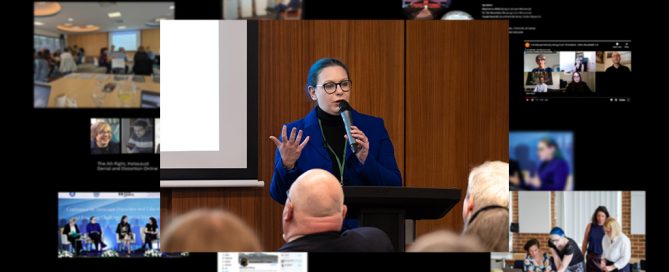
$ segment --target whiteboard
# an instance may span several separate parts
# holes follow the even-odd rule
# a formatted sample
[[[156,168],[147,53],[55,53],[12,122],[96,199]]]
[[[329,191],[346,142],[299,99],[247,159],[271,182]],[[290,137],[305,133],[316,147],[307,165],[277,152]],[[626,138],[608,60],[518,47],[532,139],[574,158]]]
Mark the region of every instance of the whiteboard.
[[[519,191],[518,197],[519,233],[549,233],[551,226],[550,192],[527,192]]]

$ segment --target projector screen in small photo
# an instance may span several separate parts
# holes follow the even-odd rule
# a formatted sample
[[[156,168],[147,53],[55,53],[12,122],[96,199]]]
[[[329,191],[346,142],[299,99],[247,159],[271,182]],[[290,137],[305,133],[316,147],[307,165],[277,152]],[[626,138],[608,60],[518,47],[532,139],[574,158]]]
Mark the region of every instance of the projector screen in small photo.
[[[249,155],[250,129],[254,130],[256,125],[250,123],[258,119],[249,119],[249,115],[257,115],[249,105],[257,102],[251,98],[248,88],[249,80],[247,75],[256,74],[246,70],[258,64],[248,65],[249,52],[254,52],[247,40],[252,39],[257,42],[257,36],[248,34],[250,26],[245,21],[187,20],[162,21],[161,28],[161,36],[162,52],[164,56],[162,74],[163,82],[161,114],[161,169],[168,171],[161,172],[161,179],[168,173],[178,173],[181,179],[193,178],[183,173],[195,173],[187,170],[208,169],[248,169],[252,160],[256,155]],[[210,175],[203,178],[222,179],[221,175]],[[194,43],[198,49],[193,51]]]

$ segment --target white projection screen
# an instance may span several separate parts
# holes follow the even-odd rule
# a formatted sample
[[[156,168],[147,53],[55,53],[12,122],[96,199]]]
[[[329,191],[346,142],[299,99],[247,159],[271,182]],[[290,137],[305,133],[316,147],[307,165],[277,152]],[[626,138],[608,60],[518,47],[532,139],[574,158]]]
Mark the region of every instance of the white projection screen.
[[[161,22],[161,89],[161,183],[161,187],[179,181],[177,186],[206,186],[210,184],[233,184],[239,181],[257,181],[257,23],[244,21],[190,20],[169,20]]]

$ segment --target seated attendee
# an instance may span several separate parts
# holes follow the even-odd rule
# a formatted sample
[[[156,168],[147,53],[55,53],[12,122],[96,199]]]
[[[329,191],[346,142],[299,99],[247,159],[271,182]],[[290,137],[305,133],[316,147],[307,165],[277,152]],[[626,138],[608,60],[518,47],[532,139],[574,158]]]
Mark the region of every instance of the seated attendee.
[[[75,249],[76,256],[77,255],[79,255],[82,247],[81,240],[81,234],[78,227],[76,223],[77,219],[73,217],[73,218],[70,219],[68,224],[64,226],[62,234],[66,235],[67,239],[70,243]]]
[[[548,242],[550,252],[555,262],[558,272],[584,272],[585,268],[584,257],[577,244],[573,239],[566,237],[564,231],[558,227],[554,227],[550,233],[550,238]]]
[[[100,49],[100,55],[98,59],[98,66],[101,67],[105,67],[106,69],[106,73],[110,73],[111,69],[111,64],[110,59],[108,53],[108,49],[105,47],[104,47]]]
[[[588,95],[593,93],[586,83],[582,80],[582,76],[580,72],[574,72],[572,75],[572,81],[567,85],[566,90],[565,92],[570,95]]]
[[[299,9],[301,4],[299,0],[282,0],[281,2],[276,5],[274,9],[275,15],[275,19],[281,19],[281,13],[285,11],[291,11]]]
[[[107,246],[102,240],[102,231],[101,227],[97,222],[97,220],[95,216],[91,216],[88,224],[86,228],[88,235],[92,242],[95,247],[95,250],[98,251],[100,250],[100,244],[102,249],[103,249]]]
[[[243,222],[240,218],[230,212],[219,210],[203,210],[194,210],[175,218],[161,234],[161,250],[164,252],[257,252],[262,250],[258,239],[250,227]]]
[[[408,252],[484,252],[484,249],[476,238],[471,236],[463,236],[447,230],[441,230],[420,236],[411,246],[408,250]]]
[[[136,75],[151,75],[153,72],[153,62],[149,57],[142,46],[140,46],[134,56],[134,59],[133,70]]]
[[[153,247],[152,242],[156,240],[157,240],[158,232],[158,226],[156,218],[152,217],[150,217],[148,222],[145,227],[144,234],[145,235],[143,243],[143,249],[148,243],[149,249],[153,249]]]
[[[470,172],[469,176],[467,192],[463,204],[463,219],[465,223],[463,234],[475,236],[483,244],[485,251],[498,252],[508,252],[509,220],[508,206],[509,196],[508,175],[509,171],[509,167],[508,163],[497,161],[493,162],[486,162],[481,165],[476,167]]]
[[[536,239],[529,239],[524,246],[524,250],[525,250],[527,254],[525,258],[523,266],[525,272],[544,272],[551,271],[550,257],[547,252],[541,250],[539,241]]]
[[[319,169],[312,169],[299,176],[289,189],[282,216],[283,230],[283,237],[286,242],[278,251],[309,252],[390,252],[394,250],[390,240],[384,232],[376,228],[366,227],[357,228],[340,233],[347,209],[344,203],[344,197],[342,187],[337,178],[327,171]]]
[[[77,70],[77,66],[75,62],[74,58],[70,52],[70,48],[65,48],[63,53],[60,56],[60,61],[59,72],[62,74],[67,74],[78,71]]]
[[[48,80],[49,74],[49,64],[47,60],[44,56],[45,51],[38,51],[36,57],[34,61],[34,81],[45,82],[49,81]]]
[[[118,143],[112,140],[112,129],[110,124],[103,121],[99,121],[91,126],[91,154],[116,154],[120,153],[120,148]]]
[[[145,50],[146,50],[146,53],[148,57],[151,61],[154,61],[156,56],[154,52],[151,50],[150,46],[147,46]]]
[[[125,67],[123,68],[114,68],[113,67],[112,72],[117,73],[122,73],[127,74],[128,72],[128,64],[127,66],[128,59],[124,47],[120,47],[118,51],[114,52],[112,46],[112,60],[116,59],[121,60],[125,63]]]
[[[117,226],[116,232],[120,241],[125,246],[127,250],[127,254],[130,255],[130,243],[132,239],[132,233],[131,226],[128,222],[128,219],[126,215],[121,216],[121,221]]]
[[[614,218],[610,217],[604,222],[604,227],[606,234],[602,242],[603,253],[600,267],[603,271],[620,271],[629,272],[631,271],[631,267],[629,263],[631,258],[631,248],[632,248],[630,239],[623,233],[620,225]]]
[[[154,137],[152,132],[147,121],[139,119],[132,123],[132,128],[127,146],[126,146],[128,153],[153,153],[153,139]]]

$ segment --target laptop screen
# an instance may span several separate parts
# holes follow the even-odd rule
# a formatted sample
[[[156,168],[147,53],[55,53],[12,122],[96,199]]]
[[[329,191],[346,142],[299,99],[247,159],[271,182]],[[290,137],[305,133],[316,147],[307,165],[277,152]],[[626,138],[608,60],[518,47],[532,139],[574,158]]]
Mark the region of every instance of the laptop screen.
[[[157,92],[155,92],[143,90],[141,93],[141,108],[159,108],[160,106],[160,94]]]
[[[51,86],[48,84],[40,82],[35,82],[34,85],[34,108],[45,108],[47,107],[51,91]]]

